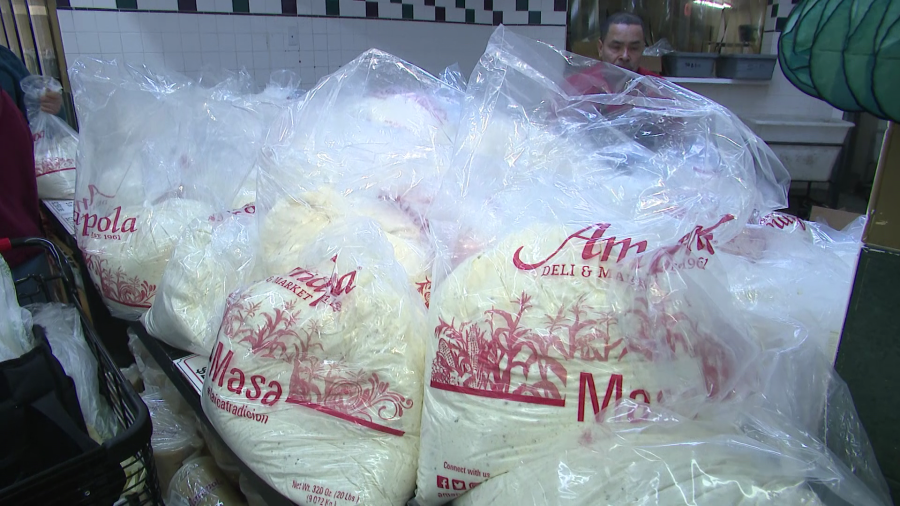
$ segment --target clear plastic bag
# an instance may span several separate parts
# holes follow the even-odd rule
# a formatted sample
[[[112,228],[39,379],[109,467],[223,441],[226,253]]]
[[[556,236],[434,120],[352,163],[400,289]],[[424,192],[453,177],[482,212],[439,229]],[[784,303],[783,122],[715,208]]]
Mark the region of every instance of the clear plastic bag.
[[[887,487],[864,429],[857,415],[847,386],[832,368],[833,356],[823,354],[822,344],[829,333],[822,327],[814,325],[808,327],[784,313],[758,311],[739,305],[734,312],[735,320],[744,319],[754,337],[762,348],[756,359],[747,365],[744,376],[738,382],[730,397],[731,405],[738,405],[736,410],[746,409],[750,412],[778,414],[771,421],[772,430],[779,430],[787,434],[799,433],[816,440],[814,447],[826,447],[832,452],[826,459],[835,461],[847,469],[834,472],[827,487],[840,491],[843,487],[844,473],[850,481],[858,480],[873,494],[886,504],[890,504]],[[825,504],[845,504],[840,501],[825,500]],[[785,436],[783,441],[792,444],[791,437]],[[730,409],[727,405],[718,411],[726,412]],[[822,497],[823,491],[820,487],[815,490]]]
[[[160,391],[164,389],[168,379],[165,374],[135,333],[130,328],[127,332],[129,340],[128,345],[134,359],[145,391]]]
[[[140,318],[149,333],[175,347],[208,356],[220,324],[227,296],[236,288],[260,279],[256,276],[257,222],[256,216],[257,170],[255,166],[241,184],[231,206],[211,216],[199,218],[187,226],[172,254],[161,279],[151,309]],[[287,71],[273,72],[272,80],[262,93],[240,97],[235,103],[259,113],[261,124],[269,126],[299,93],[297,77]]]
[[[789,424],[776,413],[752,403],[723,405],[700,421],[623,400],[614,411],[552,441],[507,473],[490,479],[455,502],[460,505],[545,505],[617,505],[626,504],[655,505],[820,505],[824,504],[887,505],[879,495],[871,491],[814,436]]]
[[[748,225],[742,233],[720,249],[717,256],[725,267],[728,283],[736,304],[736,317],[746,319],[750,332],[763,351],[734,391],[734,399],[765,400],[764,409],[778,413],[786,423],[824,444],[833,453],[828,458],[838,461],[886,505],[890,503],[886,485],[847,388],[832,368],[836,345],[842,328],[860,245],[861,227],[858,222],[839,232],[823,225],[803,221],[791,216],[775,213],[762,218],[759,225]],[[846,492],[841,471],[833,471],[830,484],[813,487],[826,504],[838,503],[828,496]]]
[[[140,318],[149,334],[175,347],[204,356],[209,355],[221,322],[226,299],[232,291],[254,280],[253,275],[256,263],[257,225],[254,205],[250,204],[240,209],[197,220],[189,225],[175,248],[160,282],[154,302],[149,311]]]
[[[134,363],[124,368],[120,368],[120,371],[136,392],[141,392],[144,390],[142,377],[139,369],[137,363]]]
[[[857,239],[819,224],[776,213],[763,218],[760,225],[747,225],[738,236],[720,248],[719,258],[725,269],[729,286],[738,308],[756,317],[796,322],[802,328],[812,330],[822,352],[834,362],[850,297],[860,245]],[[760,325],[753,325],[754,330],[759,334],[761,342],[765,342],[766,336],[773,334]]]
[[[75,307],[60,303],[30,304],[27,309],[32,313],[33,322],[43,328],[54,355],[59,361],[67,375],[74,381],[79,404],[88,428],[102,441],[109,439],[116,434],[118,427],[118,420],[104,397],[99,393],[98,366],[95,356],[85,341],[80,314]]]
[[[230,481],[232,485],[237,486],[240,478],[240,470],[238,464],[231,451],[221,441],[220,437],[212,432],[208,426],[200,420],[198,420],[197,426],[204,441],[207,450],[214,460],[216,465]]]
[[[645,48],[642,54],[644,56],[662,56],[665,54],[670,53],[675,51],[672,46],[666,38],[662,38],[656,42],[652,45]]]
[[[182,467],[176,472],[168,486],[169,493],[167,504],[171,506],[239,506],[245,504],[240,496],[228,482],[211,457],[197,457],[186,460]]]
[[[300,81],[296,75],[286,69],[272,72],[269,83],[261,93],[249,95],[240,95],[236,102],[239,106],[250,109],[258,113],[263,126],[262,132],[264,137],[274,122],[279,119],[288,106],[301,104],[305,98],[305,92],[299,87]],[[258,172],[258,166],[254,166],[253,170],[247,175],[230,207],[221,209],[220,212],[230,212],[239,210],[254,204],[256,200]]]
[[[371,50],[322,81],[301,102],[290,107],[270,131],[261,161],[257,201],[260,219],[259,262],[268,278],[231,295],[211,358],[210,371],[202,394],[204,411],[239,458],[277,490],[303,505],[337,500],[373,504],[401,504],[413,494],[421,408],[424,304],[427,300],[431,253],[423,217],[451,157],[462,93],[416,67],[383,52]]]
[[[444,504],[485,479],[509,471],[521,457],[538,450],[548,438],[578,426],[581,421],[621,398],[670,407],[689,415],[711,400],[720,400],[737,385],[760,348],[741,318],[736,318],[716,255],[719,247],[740,232],[748,219],[784,205],[787,173],[765,144],[722,106],[661,80],[642,77],[521,38],[502,28],[496,30],[469,81],[454,161],[427,217],[438,243],[428,327],[425,400],[416,500],[421,505]],[[593,79],[607,91],[585,96],[570,87],[573,74]]]
[[[36,344],[31,333],[32,322],[30,313],[19,306],[14,282],[11,271],[4,259],[0,256],[0,362],[17,358],[34,348]]]
[[[294,256],[305,248],[308,239],[329,226],[362,217],[376,220],[391,242],[396,257],[426,301],[430,286],[431,250],[423,217],[449,164],[463,93],[412,65],[384,52],[370,50],[322,81],[306,95],[306,100],[291,107],[270,131],[261,161],[259,208],[261,217],[260,232],[261,255],[269,273],[281,273],[293,268]]]
[[[653,237],[655,245],[676,241],[699,224],[710,226],[725,220],[716,231],[717,240],[726,241],[738,233],[748,219],[786,206],[787,172],[765,143],[731,113],[714,102],[661,79],[637,76],[627,71],[555,49],[497,28],[470,79],[453,164],[440,198],[429,214],[429,221],[450,228],[439,233],[452,253],[450,266],[518,228],[547,219],[563,223],[583,223],[584,227],[600,222],[620,224],[619,235]]]
[[[825,407],[824,413],[815,420],[819,423],[807,431],[827,447],[836,460],[844,466],[884,504],[891,504],[891,494],[877,461],[872,447],[857,413],[848,386],[830,367],[831,363],[826,361],[820,356],[818,360],[819,364],[827,364],[830,375],[822,375],[828,378],[826,392],[823,403]],[[800,429],[804,429],[808,426],[799,424]]]
[[[203,446],[202,440],[197,434],[196,424],[193,420],[174,411],[158,391],[150,391],[142,394],[141,398],[147,406],[150,413],[153,429],[151,444],[159,482],[164,496],[168,496],[168,487],[174,475],[182,466],[183,462]]]
[[[267,503],[253,486],[245,475],[241,474],[239,481],[240,490],[244,495],[247,500],[248,506],[267,506]]]
[[[517,251],[533,252],[532,243],[547,251],[567,240],[555,228],[542,230],[546,243],[535,240],[536,235],[515,235],[459,265],[434,291],[427,327],[435,329],[426,353],[426,386],[416,500],[422,505],[445,503],[486,479],[509,471],[517,460],[540,449],[548,438],[576,427],[615,401],[626,397],[646,404],[678,408],[679,413],[692,414],[707,402],[722,399],[738,385],[759,350],[739,319],[734,318],[714,254],[697,243],[713,248],[701,234],[688,236],[682,245],[649,252],[627,262],[587,264],[580,260],[581,246],[561,249],[547,270],[519,270],[513,262]],[[453,487],[454,480],[465,488]]]
[[[430,297],[430,283],[429,274],[433,255],[423,223],[414,211],[400,202],[387,197],[383,198],[367,193],[343,195],[330,186],[322,186],[313,191],[293,196],[282,195],[266,213],[260,226],[260,262],[265,273],[282,273],[292,269],[297,254],[304,252],[310,245],[310,238],[332,226],[349,223],[361,218],[372,218],[385,233],[393,248],[393,255],[406,271],[410,285],[415,286],[426,305]]]
[[[301,80],[295,73],[289,70],[282,69],[273,71],[270,75],[269,81],[263,90],[260,95],[277,102],[282,102],[288,100],[294,100],[303,99],[306,92],[301,87]]]
[[[317,237],[309,237],[303,254],[296,254],[294,269],[270,277],[231,295],[211,358],[202,393],[202,407],[218,433],[241,460],[272,487],[299,504],[319,504],[330,501],[378,505],[402,504],[413,495],[422,401],[424,308],[401,265],[394,259],[391,243],[374,221],[358,220],[331,227]]]
[[[466,87],[466,79],[463,75],[460,67],[458,63],[454,63],[443,70],[440,75],[439,78],[450,86],[459,90],[465,93]]]
[[[40,98],[46,91],[61,92],[63,87],[57,80],[51,77],[33,75],[23,79],[20,84],[25,96],[25,101],[29,124],[34,140],[35,172],[37,180],[38,196],[42,199],[73,199],[75,194],[76,174],[76,155],[78,144],[78,134],[62,119],[54,115],[42,111],[40,107]]]
[[[76,236],[92,278],[114,316],[135,321],[150,307],[166,265],[183,230],[194,218],[205,218],[245,200],[243,188],[255,164],[265,129],[264,116],[246,96],[249,92],[240,74],[209,88],[182,78],[111,62],[80,59],[69,69],[81,127],[78,161],[80,175],[76,189]]]
[[[395,199],[433,193],[448,165],[458,122],[462,93],[418,68],[392,55],[371,49],[364,53],[309,91],[304,101],[293,104],[275,123],[269,133],[261,162],[265,172],[260,183],[286,190],[291,196],[311,191],[322,185],[331,185],[346,193],[365,191]],[[266,204],[272,196],[262,195],[259,203]]]
[[[143,393],[149,394],[154,393],[159,394],[166,402],[168,409],[183,416],[188,417],[192,416],[192,410],[175,386],[134,332],[129,328],[127,332],[129,339],[128,346],[135,360],[135,364],[139,372],[143,388]]]

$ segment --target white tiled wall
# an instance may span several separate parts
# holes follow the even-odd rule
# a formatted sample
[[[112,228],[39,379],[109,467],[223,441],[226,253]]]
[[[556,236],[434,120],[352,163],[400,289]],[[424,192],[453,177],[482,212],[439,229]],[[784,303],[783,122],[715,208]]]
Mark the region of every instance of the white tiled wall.
[[[273,70],[288,69],[298,72],[306,88],[373,46],[392,53],[435,73],[458,62],[467,76],[478,60],[492,31],[492,26],[368,19],[157,12],[133,12],[93,10],[58,10],[66,61],[71,62],[82,55],[168,68],[195,78],[203,67],[237,69],[244,67],[263,85]],[[741,116],[782,116],[824,119],[833,117],[836,111],[824,102],[807,96],[792,86],[777,67],[772,82],[760,85],[689,84],[685,86],[722,104]],[[559,47],[565,47],[565,26],[512,26],[512,30]],[[198,8],[213,11],[231,11],[231,1],[198,0]],[[776,52],[778,32],[764,34],[763,52]],[[170,9],[178,0],[145,0],[155,7]],[[280,7],[274,4],[251,2],[251,8],[267,12]],[[81,0],[85,7],[98,7],[106,0]]]
[[[273,70],[289,69],[299,73],[305,87],[310,87],[320,78],[334,71],[367,49],[375,47],[394,54],[434,73],[453,63],[459,63],[466,75],[471,71],[484,49],[494,27],[460,24],[335,18],[331,19],[302,17],[74,10],[59,10],[58,14],[66,60],[70,63],[81,56],[109,59],[166,68],[195,78],[203,67],[237,69],[244,67],[263,85]],[[524,35],[561,47],[565,47],[565,26],[522,26],[511,28]],[[206,0],[214,7],[214,0]]]

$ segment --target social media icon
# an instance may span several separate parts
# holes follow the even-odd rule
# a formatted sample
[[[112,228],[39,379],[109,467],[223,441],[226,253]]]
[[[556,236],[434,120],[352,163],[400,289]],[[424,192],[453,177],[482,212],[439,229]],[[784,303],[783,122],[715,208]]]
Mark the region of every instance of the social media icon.
[[[438,475],[437,478],[437,484],[438,488],[446,489],[450,489],[449,479],[446,477]]]

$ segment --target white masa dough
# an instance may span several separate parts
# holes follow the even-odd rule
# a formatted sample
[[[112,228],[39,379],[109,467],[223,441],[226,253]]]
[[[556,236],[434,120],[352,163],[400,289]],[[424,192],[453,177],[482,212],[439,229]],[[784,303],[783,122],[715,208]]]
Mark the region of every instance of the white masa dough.
[[[214,211],[211,206],[202,202],[184,199],[169,199],[157,205],[120,207],[103,214],[91,214],[95,211],[90,209],[80,217],[76,231],[80,236],[79,245],[86,258],[88,269],[94,282],[98,287],[113,316],[136,321],[152,304],[157,288],[172,252],[184,228],[195,218],[211,215]],[[113,223],[104,230],[99,230],[97,223],[108,217]]]
[[[35,144],[35,166],[38,195],[40,199],[70,199],[74,198],[76,180],[76,168],[75,161],[78,141],[76,137],[68,135],[59,135],[58,137],[44,140]]]
[[[248,205],[243,208],[197,220],[188,227],[175,248],[161,280],[152,307],[141,318],[148,333],[180,349],[184,349],[203,356],[208,356],[215,341],[228,295],[251,279],[254,273],[256,245],[256,219],[254,206]]]
[[[523,271],[514,265],[514,257],[527,264],[548,257],[574,230],[546,222],[509,235],[496,245],[462,262],[439,284],[433,296],[430,314],[422,440],[417,483],[417,500],[420,505],[443,504],[486,479],[510,471],[520,459],[540,449],[548,438],[579,425],[580,388],[584,373],[592,377],[596,398],[585,383],[584,419],[595,416],[591,396],[600,404],[627,397],[654,405],[664,399],[666,403],[701,402],[708,398],[710,387],[724,381],[729,363],[722,360],[718,372],[705,369],[703,357],[715,355],[721,346],[712,323],[696,315],[683,296],[677,276],[636,274],[631,262],[636,249],[617,262],[622,246],[615,247],[608,260],[582,258],[586,241],[570,240],[543,266]],[[602,252],[604,241],[599,241],[594,249]],[[503,373],[510,360],[517,364]],[[508,374],[508,386],[503,385],[503,374]],[[612,375],[621,375],[617,387]],[[645,237],[653,249],[653,236]],[[632,245],[644,239],[634,236]]]
[[[219,433],[245,464],[282,494],[299,504],[322,504],[323,499],[335,504],[397,505],[405,503],[413,494],[422,400],[424,309],[397,264],[376,255],[388,252],[385,243],[372,254],[357,246],[358,255],[341,251],[298,270],[271,277],[235,294],[230,302],[213,353],[202,396],[203,409]],[[313,289],[332,276],[337,293]],[[247,379],[242,389],[235,378],[238,369]],[[232,353],[229,363],[217,374],[217,365]],[[318,304],[303,294],[329,297]],[[303,277],[315,273],[313,280]]]
[[[418,290],[427,280],[431,265],[432,251],[424,231],[412,218],[391,202],[366,196],[356,198],[344,197],[329,187],[322,187],[314,191],[303,194],[299,200],[285,198],[278,200],[263,221],[261,235],[262,254],[267,263],[267,272],[282,272],[290,269],[296,255],[309,247],[310,239],[328,228],[333,228],[354,219],[367,218],[378,224],[393,249],[394,258],[405,270],[412,286]]]

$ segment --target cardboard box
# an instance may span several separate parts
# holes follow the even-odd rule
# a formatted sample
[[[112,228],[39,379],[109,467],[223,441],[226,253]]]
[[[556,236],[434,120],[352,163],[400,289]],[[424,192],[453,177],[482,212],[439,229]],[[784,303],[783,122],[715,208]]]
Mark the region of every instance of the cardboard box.
[[[896,389],[900,381],[900,319],[897,314],[900,303],[900,198],[900,135],[894,124],[890,123],[884,139],[867,212],[868,218],[850,301],[838,351],[835,369],[848,385],[859,417],[870,439],[875,455],[895,501],[900,501],[900,440],[897,436],[897,429],[900,425],[900,390]]]
[[[842,210],[829,209],[823,207],[813,206],[810,213],[810,222],[823,221],[832,228],[837,230],[841,230],[858,218],[863,215]]]
[[[662,72],[662,56],[642,56],[641,61],[641,67],[647,69],[656,73],[661,74]]]
[[[863,242],[868,245],[900,251],[900,193],[900,135],[894,123],[890,122],[885,135],[870,197],[867,213],[869,217],[863,238]]]

